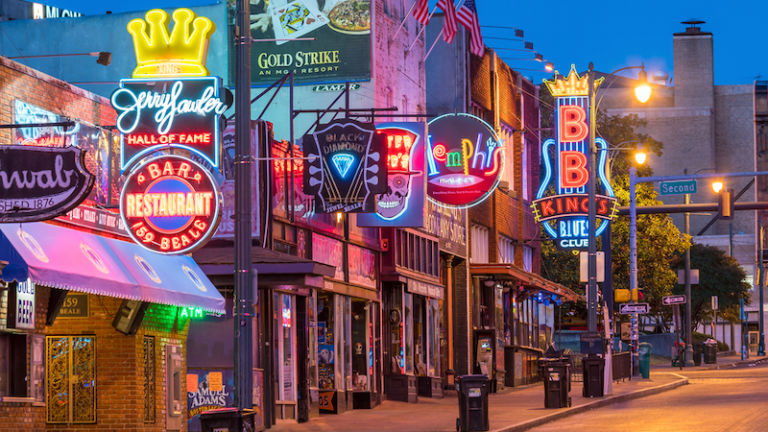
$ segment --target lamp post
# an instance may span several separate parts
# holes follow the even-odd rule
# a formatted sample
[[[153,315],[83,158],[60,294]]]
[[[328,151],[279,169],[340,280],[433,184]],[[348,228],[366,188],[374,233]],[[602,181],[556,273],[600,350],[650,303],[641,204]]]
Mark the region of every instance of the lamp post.
[[[757,356],[765,356],[765,346],[764,309],[764,288],[765,282],[763,258],[763,230],[762,219],[763,215],[761,211],[758,213],[759,253],[758,255],[759,271],[759,336]]]

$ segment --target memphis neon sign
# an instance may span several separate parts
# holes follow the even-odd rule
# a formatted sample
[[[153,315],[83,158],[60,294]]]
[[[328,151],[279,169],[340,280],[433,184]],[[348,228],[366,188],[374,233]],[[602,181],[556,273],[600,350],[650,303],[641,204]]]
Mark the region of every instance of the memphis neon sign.
[[[195,153],[216,168],[219,163],[219,129],[220,117],[229,107],[229,103],[222,98],[220,92],[220,80],[214,76],[202,78],[137,80],[131,79],[121,81],[120,88],[114,91],[111,97],[112,105],[118,113],[116,125],[121,134],[121,170],[159,146],[180,147]]]
[[[192,161],[178,156],[165,155],[148,161],[134,169],[126,180],[120,197],[120,213],[127,230],[135,242],[152,251],[169,254],[187,253],[203,245],[214,233],[218,225],[221,206],[217,185],[206,168]]]
[[[549,139],[544,142],[542,149],[542,158],[544,166],[544,177],[532,205],[535,218],[560,248],[588,248],[589,227],[588,222],[588,195],[586,190],[589,179],[588,154],[589,139],[588,80],[586,76],[580,78],[573,67],[567,77],[556,77],[551,81],[544,81],[555,99],[556,139]],[[601,235],[617,212],[617,203],[612,189],[606,175],[607,145],[604,140],[596,137],[596,145],[599,156],[598,165],[598,179],[596,201],[596,213],[598,224],[596,228],[596,235]],[[599,85],[600,80],[596,80],[595,85]]]
[[[440,116],[429,123],[429,131],[427,147],[428,178],[427,189],[427,196],[434,203],[445,207],[466,208],[478,204],[487,198],[497,187],[504,169],[503,143],[497,136],[492,127],[482,120],[469,114],[458,113]]]

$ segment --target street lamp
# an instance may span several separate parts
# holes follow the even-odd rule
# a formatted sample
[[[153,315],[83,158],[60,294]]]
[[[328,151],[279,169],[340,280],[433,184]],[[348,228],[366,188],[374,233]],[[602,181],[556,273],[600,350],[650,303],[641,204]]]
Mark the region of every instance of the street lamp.
[[[650,86],[647,81],[647,74],[643,67],[639,73],[639,79],[640,83],[634,88],[636,99],[642,103],[646,103],[650,98],[652,91]]]
[[[597,105],[595,101],[596,87],[600,82],[595,80],[594,65],[590,61],[589,68],[588,92],[589,96],[589,156],[588,209],[588,276],[587,299],[588,318],[587,323],[589,332],[596,332],[597,289],[596,276],[597,272],[596,253],[596,155],[596,127]],[[619,72],[632,69],[640,69],[640,83],[637,87],[646,86],[641,90],[635,89],[635,95],[642,104],[647,101],[651,94],[646,78],[644,64],[638,66],[630,66],[617,69],[606,76],[615,76]],[[638,354],[638,314],[632,313],[631,319],[632,364],[634,373],[638,372],[639,359]],[[634,252],[635,269],[630,279],[630,294],[635,293],[637,288],[636,255],[636,244],[633,248],[632,242],[635,240],[630,235],[630,263],[632,263]],[[631,183],[630,187],[631,212],[636,211],[634,207],[634,190]],[[633,180],[635,168],[630,166],[630,184]],[[630,231],[636,228],[631,220]]]

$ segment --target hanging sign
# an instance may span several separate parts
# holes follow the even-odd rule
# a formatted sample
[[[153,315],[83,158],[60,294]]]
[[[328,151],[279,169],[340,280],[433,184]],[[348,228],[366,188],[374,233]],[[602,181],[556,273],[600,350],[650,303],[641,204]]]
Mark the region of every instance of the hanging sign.
[[[388,173],[387,183],[388,187],[386,192],[377,196],[376,213],[358,215],[357,226],[366,227],[423,227],[424,223],[425,171],[425,151],[424,147],[425,123],[410,122],[378,123],[376,134],[383,135],[387,147],[386,166]]]
[[[125,181],[120,199],[120,213],[129,234],[135,242],[152,251],[167,254],[176,254],[187,253],[204,245],[213,234],[218,226],[221,208],[220,195],[217,184],[205,168],[191,160],[177,156],[165,155],[145,162],[134,169]]]
[[[136,160],[159,147],[176,147],[185,149],[201,157],[214,168],[219,166],[219,145],[221,116],[231,104],[231,94],[223,95],[221,89],[221,81],[217,76],[180,79],[131,79],[121,80],[119,89],[115,90],[111,97],[111,102],[118,114],[116,125],[121,133],[121,169],[125,169]]]
[[[468,114],[458,113],[440,116],[429,122],[429,130],[427,146],[427,158],[428,170],[427,195],[429,200],[441,206],[457,208],[467,208],[484,201],[497,187],[504,169],[503,143],[497,136],[492,127],[479,118]]]
[[[85,168],[85,151],[75,147],[56,148],[50,147],[3,145],[0,149],[0,223],[44,221],[62,215],[79,205],[89,194],[94,184],[95,176]]]
[[[315,211],[319,213],[346,212],[355,212],[372,213],[376,211],[376,194],[387,193],[386,143],[384,135],[376,133],[374,125],[349,119],[341,119],[328,124],[318,126],[315,132],[305,135],[302,142],[306,160],[304,175],[304,193],[315,196]]]
[[[544,172],[543,178],[532,206],[536,221],[541,223],[544,230],[556,243],[558,247],[566,249],[587,249],[589,236],[587,184],[589,180],[588,152],[589,144],[589,103],[588,76],[579,77],[573,65],[568,77],[556,76],[554,80],[544,82],[555,99],[556,139],[549,139],[544,142],[542,149]],[[596,197],[596,216],[598,222],[595,235],[600,236],[617,212],[617,202],[606,174],[607,156],[607,143],[599,137],[595,141],[598,154]],[[602,82],[601,78],[595,81],[595,88]]]

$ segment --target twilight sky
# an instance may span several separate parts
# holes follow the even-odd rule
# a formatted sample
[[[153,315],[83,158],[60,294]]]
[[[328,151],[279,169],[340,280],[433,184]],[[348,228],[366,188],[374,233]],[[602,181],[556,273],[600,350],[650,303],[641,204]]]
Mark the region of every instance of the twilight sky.
[[[714,33],[715,67],[715,83],[720,84],[748,84],[759,77],[768,80],[768,58],[764,44],[768,37],[765,30],[768,19],[768,0],[734,0],[727,2],[708,0],[677,0],[633,2],[618,1],[590,2],[571,0],[526,1],[504,0],[476,0],[481,25],[519,28],[525,31],[525,41],[533,42],[535,51],[540,53],[560,71],[566,73],[573,62],[580,71],[586,69],[589,62],[593,61],[597,70],[610,72],[621,67],[646,63],[650,76],[661,73],[672,75],[672,34],[686,28],[679,22],[694,18],[708,22],[701,29]],[[90,14],[100,14],[110,10],[116,13],[134,10],[145,10],[157,7],[170,8],[215,3],[211,0],[44,0],[44,3]],[[534,57],[530,51],[513,51],[523,48],[523,40],[503,40],[490,38],[514,38],[514,30],[484,27],[483,32],[487,46],[498,48],[497,52],[514,68],[519,69],[538,83],[548,74],[525,69],[544,70],[541,63],[517,59]],[[414,0],[386,0],[402,1],[409,9]],[[629,77],[637,73],[629,71]]]

